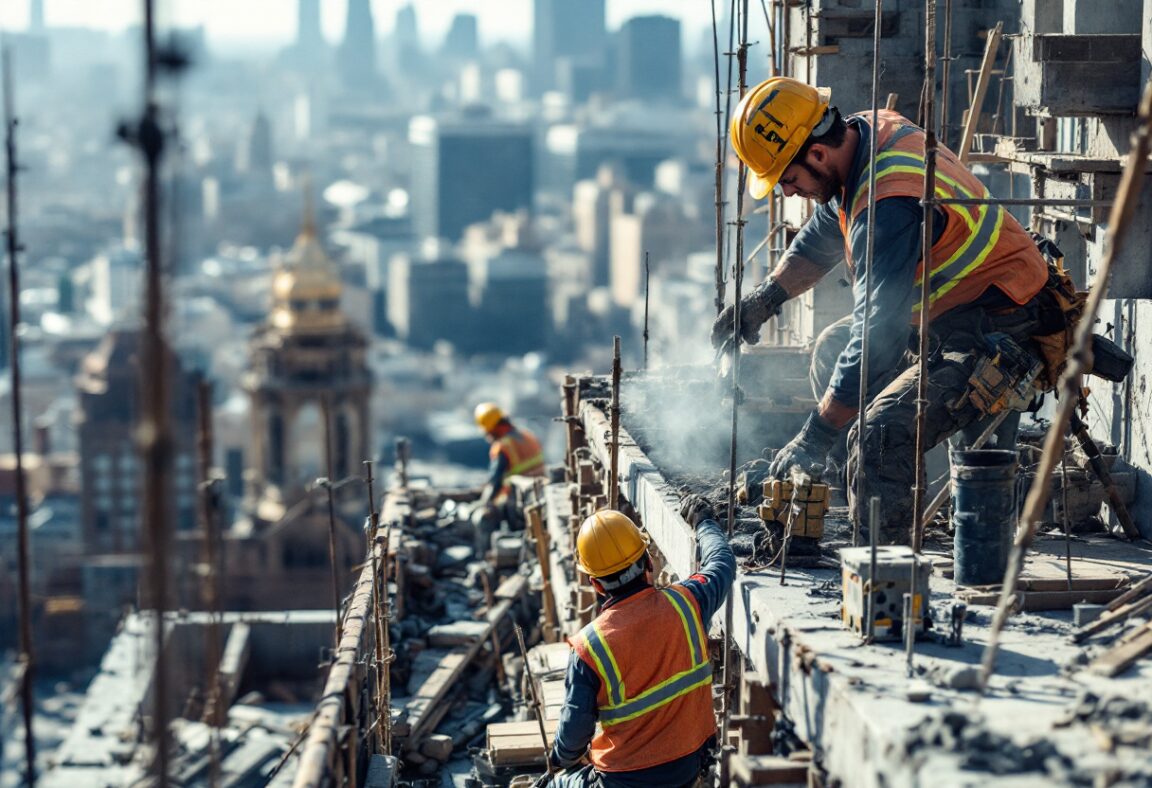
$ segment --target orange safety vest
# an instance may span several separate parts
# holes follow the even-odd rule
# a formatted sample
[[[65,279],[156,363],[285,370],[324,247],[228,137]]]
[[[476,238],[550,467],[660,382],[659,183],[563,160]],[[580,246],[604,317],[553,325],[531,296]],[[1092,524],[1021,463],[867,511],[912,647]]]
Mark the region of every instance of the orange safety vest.
[[[494,460],[502,453],[507,457],[508,467],[504,475],[505,480],[512,476],[522,476],[537,477],[546,475],[546,469],[541,444],[534,434],[527,430],[513,430],[493,441],[490,447],[490,459]],[[503,493],[507,491],[509,485],[505,484],[502,488]]]
[[[955,307],[973,302],[993,284],[1016,303],[1024,305],[1039,292],[1047,282],[1047,265],[1036,245],[1016,219],[999,205],[939,205],[948,218],[945,230],[931,248],[932,266],[930,285],[930,320]],[[925,179],[924,132],[895,111],[878,110],[876,201],[891,196],[922,198]],[[989,199],[987,188],[946,147],[940,146],[937,153],[935,194],[940,199]],[[869,165],[865,165],[859,176],[855,193],[842,201],[839,219],[845,242],[849,269],[855,272],[849,240],[853,221],[868,207]],[[921,306],[919,295],[923,274],[923,260],[916,269],[917,298],[911,322],[918,325]],[[871,127],[871,112],[855,114]]]
[[[597,701],[600,728],[592,740],[589,757],[596,769],[606,772],[636,771],[666,763],[697,751],[716,731],[711,694],[712,667],[697,599],[685,587],[674,584],[662,590],[647,588],[612,605],[569,641],[579,658],[601,678]]]

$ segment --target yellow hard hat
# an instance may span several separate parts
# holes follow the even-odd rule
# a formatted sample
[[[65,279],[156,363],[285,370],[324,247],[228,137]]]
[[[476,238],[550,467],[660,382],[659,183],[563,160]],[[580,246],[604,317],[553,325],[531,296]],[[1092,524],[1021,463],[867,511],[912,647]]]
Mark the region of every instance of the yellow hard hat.
[[[618,573],[636,563],[645,553],[649,541],[647,536],[639,530],[630,518],[619,511],[604,509],[593,514],[584,520],[577,535],[577,564],[579,569],[591,577],[600,578]]]
[[[735,153],[749,168],[749,191],[754,198],[761,199],[773,189],[783,173],[810,135],[824,132],[820,122],[825,120],[831,93],[826,89],[818,89],[791,78],[773,77],[748,90],[738,105],[730,126],[730,137]]]
[[[486,432],[491,432],[500,421],[506,418],[506,415],[499,406],[491,402],[485,402],[477,405],[474,411],[474,418],[477,425]]]

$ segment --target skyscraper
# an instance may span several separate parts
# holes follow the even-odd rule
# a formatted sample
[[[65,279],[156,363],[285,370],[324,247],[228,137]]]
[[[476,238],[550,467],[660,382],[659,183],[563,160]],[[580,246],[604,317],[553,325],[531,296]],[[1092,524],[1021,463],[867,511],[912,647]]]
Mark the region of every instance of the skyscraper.
[[[317,58],[322,54],[325,44],[322,31],[320,17],[320,0],[298,0],[297,14],[298,18],[297,33],[295,44],[300,58],[306,60]]]
[[[29,7],[29,24],[28,28],[30,32],[37,33],[43,32],[45,27],[44,6],[44,0],[30,0]]]
[[[495,211],[514,212],[519,209],[531,209],[534,184],[532,131],[528,126],[500,122],[487,117],[472,116],[444,121],[425,116],[414,118],[409,127],[409,141],[412,147],[411,213],[414,231],[418,237],[436,237],[458,240],[468,225],[489,219]]]
[[[618,95],[623,98],[668,100],[675,101],[681,98],[682,89],[681,66],[680,20],[660,15],[634,17],[625,22],[617,35],[615,66],[615,87]]]
[[[479,49],[478,26],[477,17],[473,14],[460,13],[454,16],[450,27],[445,37],[441,52],[444,57],[459,60],[466,60],[476,57]]]
[[[372,92],[380,86],[377,70],[375,25],[370,0],[348,0],[345,34],[337,54],[337,66],[342,85],[347,89],[354,92]]]
[[[533,40],[534,86],[537,94],[556,88],[558,68],[571,68],[571,63],[576,62],[586,67],[603,68],[607,38],[605,19],[605,0],[534,0]]]

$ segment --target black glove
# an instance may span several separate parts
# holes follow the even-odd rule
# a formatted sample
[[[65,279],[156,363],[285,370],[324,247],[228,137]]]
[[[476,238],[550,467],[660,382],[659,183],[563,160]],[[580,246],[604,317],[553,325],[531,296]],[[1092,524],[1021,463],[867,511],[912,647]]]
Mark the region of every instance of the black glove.
[[[692,493],[683,499],[681,507],[681,515],[691,526],[695,527],[705,520],[716,520],[716,513],[711,503],[705,497]]]
[[[788,300],[789,296],[785,290],[772,279],[769,279],[741,299],[741,322],[740,335],[744,342],[751,345],[758,343],[760,329],[766,321],[780,313],[782,304]],[[735,318],[735,305],[730,305],[723,310],[713,323],[711,331],[711,344],[718,349],[732,338]]]
[[[814,411],[797,436],[776,454],[769,470],[769,476],[776,478],[783,478],[788,475],[793,467],[798,466],[804,471],[808,471],[813,465],[826,465],[827,456],[841,431],[825,421]]]

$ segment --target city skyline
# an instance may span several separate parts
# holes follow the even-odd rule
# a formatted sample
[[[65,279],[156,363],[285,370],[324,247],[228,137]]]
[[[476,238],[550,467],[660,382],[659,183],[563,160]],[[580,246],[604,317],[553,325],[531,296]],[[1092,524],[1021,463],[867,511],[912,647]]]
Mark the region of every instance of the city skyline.
[[[234,3],[223,0],[170,0],[157,4],[157,22],[162,26],[204,27],[210,41],[236,43],[286,44],[294,39],[296,31],[296,0],[245,0],[246,12],[238,12]],[[429,43],[443,38],[456,14],[471,13],[478,17],[480,38],[485,42],[508,41],[527,45],[532,31],[532,0],[438,0],[434,3],[415,3],[422,35]],[[44,10],[46,25],[86,27],[113,31],[122,30],[140,22],[141,0],[47,0]],[[695,0],[608,0],[606,11],[608,29],[617,30],[625,20],[639,15],[662,14],[680,19],[688,36],[711,25],[711,6]],[[341,0],[325,0],[320,12],[326,41],[339,42],[344,31],[346,3]],[[29,25],[29,4],[15,1],[0,7],[0,32],[23,32]],[[409,0],[371,0],[379,35],[391,34],[396,12]]]

